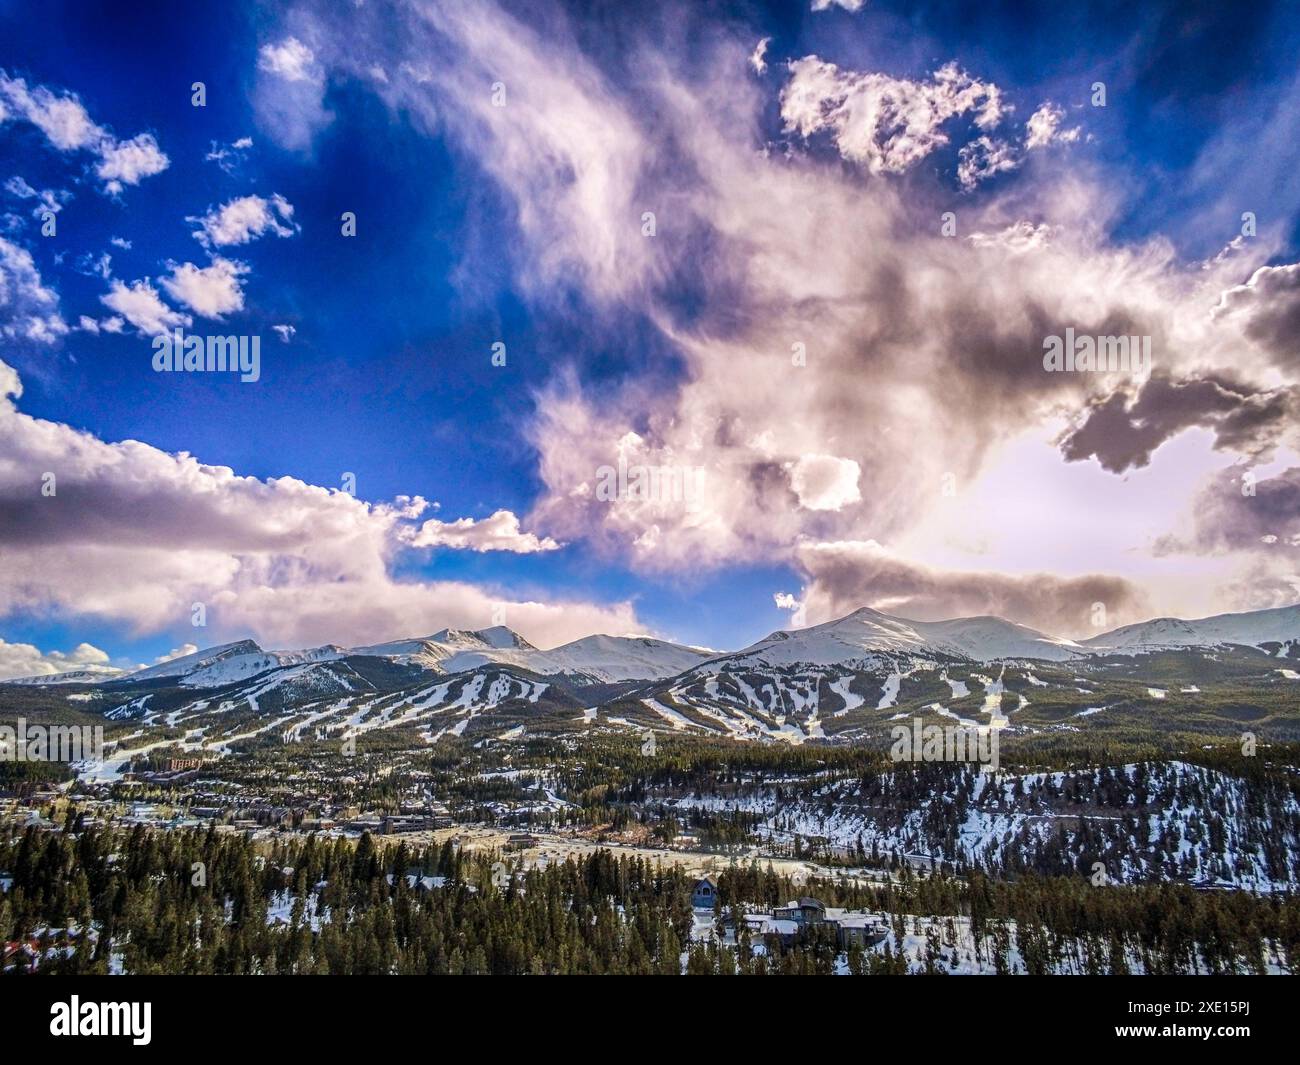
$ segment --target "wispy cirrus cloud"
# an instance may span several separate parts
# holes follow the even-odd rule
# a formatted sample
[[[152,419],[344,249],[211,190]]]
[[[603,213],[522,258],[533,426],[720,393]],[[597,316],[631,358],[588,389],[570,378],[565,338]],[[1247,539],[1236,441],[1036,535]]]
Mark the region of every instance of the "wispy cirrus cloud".
[[[311,46],[292,34],[278,41],[269,41],[259,48],[257,60],[258,77],[253,93],[253,100],[259,122],[282,147],[294,150],[309,149],[316,133],[330,122],[332,116],[324,104],[326,81],[324,70]]]
[[[1257,461],[1295,442],[1294,272],[1276,235],[1223,240],[1223,252],[1204,263],[1183,261],[1170,240],[1118,227],[1130,183],[1121,156],[1092,153],[1087,112],[1058,85],[1021,87],[989,74],[977,54],[937,45],[923,66],[860,48],[775,49],[794,63],[770,61],[754,27],[715,24],[684,4],[671,10],[677,36],[668,42],[631,22],[596,40],[559,7],[537,4],[526,17],[498,5],[409,3],[294,9],[247,55],[258,122],[281,145],[305,150],[326,122],[330,86],[375,93],[404,131],[426,136],[452,157],[456,181],[483,190],[502,222],[489,254],[537,321],[579,326],[570,356],[520,390],[517,423],[536,455],[538,496],[529,513],[421,523],[402,503],[394,513],[236,477],[212,495],[242,502],[259,494],[356,519],[363,566],[303,543],[284,553],[247,538],[214,560],[211,590],[228,579],[245,606],[261,595],[281,631],[335,633],[288,615],[342,602],[314,573],[363,584],[365,611],[385,595],[411,606],[385,562],[423,538],[429,546],[538,553],[559,542],[581,544],[644,575],[779,564],[804,576],[806,613],[892,600],[934,614],[997,611],[1052,629],[1014,565],[1011,532],[991,526],[981,549],[966,548],[970,511],[946,510],[942,486],[974,484],[1016,436],[1032,429],[1057,442],[1050,471],[1025,468],[1013,497],[1047,495],[1066,470],[1136,478],[1178,441],[1202,432],[1213,442],[1191,458],[1207,491],[1220,490],[1218,458]],[[1055,499],[1064,523],[1082,531],[1058,593],[1073,613],[1094,587],[1126,610],[1168,601],[1149,573],[1154,541],[1174,524],[1167,506],[1147,539],[1096,547],[1106,516],[1082,496]],[[243,301],[239,270],[191,264],[175,251],[166,277],[114,284],[115,314],[144,332],[173,315],[222,315]],[[1066,331],[1152,337],[1156,363],[1149,378],[1044,372],[1043,338]],[[282,196],[242,195],[190,219],[209,254],[299,230]],[[692,499],[600,496],[601,470],[616,466],[701,473]],[[1203,559],[1224,580],[1257,560],[1243,538],[1227,538]],[[649,339],[658,357],[644,374],[610,373]],[[474,274],[487,241],[465,247],[464,274]]]
[[[679,375],[589,391],[580,373],[559,373],[538,391],[529,431],[545,488],[529,521],[539,532],[595,545],[649,570],[726,565],[735,558],[801,561],[797,542],[899,542],[938,511],[944,478],[973,479],[992,449],[1030,426],[1063,423],[1061,464],[1098,456],[1118,471],[1197,425],[1215,424],[1224,449],[1261,455],[1294,432],[1270,356],[1253,342],[1243,352],[1244,325],[1212,308],[1277,248],[1263,239],[1209,264],[1179,262],[1167,241],[1120,239],[1106,229],[1117,208],[1117,189],[1095,162],[1041,151],[1050,144],[1079,145],[1060,104],[1039,104],[1020,131],[1009,127],[1016,92],[952,60],[928,75],[907,77],[848,68],[814,54],[788,64],[777,103],[787,140],[779,153],[763,125],[766,90],[753,76],[753,37],[715,33],[688,58],[638,39],[636,72],[579,42],[562,18],[539,14],[526,25],[491,3],[470,8],[414,6],[398,38],[351,25],[345,37],[324,18],[313,25],[315,59],[370,84],[392,108],[453,141],[498,187],[516,212],[522,244],[514,263],[530,299],[552,309],[577,294],[609,330],[628,312],[652,321],[684,363]],[[1068,328],[1084,333],[1152,336],[1158,376],[1150,380],[1043,371],[1043,340]],[[649,468],[701,470],[704,489],[688,507],[657,499],[598,498],[597,470],[620,461]],[[975,189],[995,173],[1007,178],[998,192],[961,203],[951,237],[939,228],[943,188],[916,176],[920,163],[951,147],[961,148],[947,187]],[[858,494],[810,490],[811,456],[826,470],[857,470]],[[1124,561],[1085,549],[1077,564],[1125,587],[1124,602],[1140,603],[1142,590],[1104,572]],[[1101,413],[1149,410],[1153,417],[1130,419],[1131,446],[1102,432]],[[653,208],[658,232],[647,238],[639,222]],[[505,82],[504,106],[494,106],[490,86]],[[975,600],[953,594],[953,612]],[[1080,499],[1079,521],[1095,520]]]

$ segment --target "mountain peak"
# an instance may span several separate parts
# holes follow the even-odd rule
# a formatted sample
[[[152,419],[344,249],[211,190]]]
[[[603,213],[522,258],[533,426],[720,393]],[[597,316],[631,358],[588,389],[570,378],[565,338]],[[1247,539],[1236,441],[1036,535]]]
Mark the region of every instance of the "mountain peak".
[[[1063,659],[1082,656],[1087,650],[1070,641],[1056,638],[998,617],[986,615],[933,622],[914,621],[863,606],[843,617],[803,629],[779,631],[730,658],[758,660],[770,665],[801,663],[816,664],[848,663],[879,655],[933,655],[979,661],[1016,658]]]
[[[1161,617],[1121,627],[1083,641],[1084,645],[1094,652],[1121,651],[1138,649],[1225,645],[1261,646],[1265,644],[1286,644],[1300,640],[1300,603],[1289,606],[1237,613],[1222,614],[1204,618],[1187,620],[1171,617]]]
[[[494,626],[479,630],[465,630],[445,628],[424,639],[428,642],[456,648],[469,648],[484,647],[496,649],[504,649],[515,648],[525,650],[535,649],[532,645],[516,632],[505,626]]]

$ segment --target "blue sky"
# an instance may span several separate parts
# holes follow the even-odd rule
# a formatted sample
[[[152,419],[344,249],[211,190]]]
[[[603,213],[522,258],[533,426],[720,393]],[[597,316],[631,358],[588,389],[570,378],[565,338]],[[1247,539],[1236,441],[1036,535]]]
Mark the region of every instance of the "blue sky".
[[[1296,12],[1285,5],[1096,5],[836,4],[816,12],[806,3],[639,9],[622,5],[1,5],[0,204],[11,284],[0,310],[13,323],[0,356],[21,381],[21,471],[10,470],[14,528],[43,528],[19,486],[40,482],[33,418],[87,434],[106,450],[70,476],[56,543],[12,537],[0,637],[47,651],[89,643],[117,662],[147,662],[184,644],[253,635],[267,643],[377,640],[504,618],[542,644],[613,626],[724,648],[867,601],[915,614],[997,612],[1058,629],[1100,596],[1119,623],[1146,613],[1266,605],[1295,597],[1288,543],[1294,357],[1268,348],[1293,286],[1282,270],[1295,259],[1300,185],[1289,158],[1300,124]],[[1115,483],[1156,479],[1124,497],[1094,550],[1042,554],[1031,574],[1018,561],[1034,551],[922,486],[953,470],[965,503],[1019,511],[1035,489],[990,501],[987,484],[1011,485],[1045,453],[1083,512]],[[1016,329],[1086,321],[1153,333],[1169,347],[1165,391],[1123,381],[1058,387],[1004,368]],[[197,333],[261,335],[262,380],[152,371],[149,329],[102,300],[112,287],[144,281]],[[691,515],[640,506],[595,510],[581,488],[622,442],[634,460],[708,468],[711,494]],[[1215,512],[1215,529],[1186,530],[1203,492],[1256,466],[1274,478],[1268,515]],[[244,197],[292,208],[243,241],[197,241],[201,220]],[[810,374],[760,386],[743,352],[815,338]],[[207,316],[166,287],[181,265],[235,264],[237,283],[206,277],[203,293],[238,305]],[[166,160],[109,187],[96,157],[143,134]],[[36,114],[52,100],[74,99],[97,131],[73,149],[55,144]],[[64,329],[32,336],[18,289],[26,254]],[[1151,447],[1104,431],[1095,408],[1117,395],[1132,410],[1131,435],[1161,426]],[[926,107],[903,141],[863,117],[880,100]],[[964,267],[934,246],[941,211],[955,210],[964,254],[1003,257]],[[181,452],[240,477],[229,503],[209,499],[228,489],[162,460]],[[1011,236],[1021,223],[1057,256],[1029,281]],[[86,512],[140,490],[140,507],[121,529]],[[1189,335],[1185,324],[1240,287],[1214,322],[1234,335]],[[1034,612],[1033,573],[1051,573],[1060,613]],[[42,191],[55,195],[57,235],[41,236]],[[1199,408],[1193,393],[1221,367],[1230,380]],[[1258,215],[1258,233],[1233,248],[1243,210]],[[425,510],[394,519],[398,497],[422,497]],[[189,624],[193,600],[212,607],[205,632]],[[282,477],[320,488],[318,495],[274,488]],[[990,304],[967,286],[971,273],[988,277]],[[359,503],[333,498],[350,471]],[[145,457],[113,450],[126,440],[156,448]],[[340,235],[341,212],[357,213],[356,237]],[[1038,545],[1060,532],[1024,519]],[[655,209],[657,234],[643,235],[641,209]],[[191,106],[193,82],[205,82],[206,107]],[[1042,294],[1077,284],[1062,307]],[[1231,597],[1247,572],[1255,597]],[[935,77],[950,62],[964,82]]]

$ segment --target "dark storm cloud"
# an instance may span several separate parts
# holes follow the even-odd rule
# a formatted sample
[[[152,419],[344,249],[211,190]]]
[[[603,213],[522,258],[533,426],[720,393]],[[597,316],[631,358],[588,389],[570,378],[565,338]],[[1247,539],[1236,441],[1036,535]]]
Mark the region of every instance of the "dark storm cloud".
[[[1088,407],[1079,424],[1062,438],[1061,451],[1069,462],[1096,457],[1104,469],[1117,473],[1148,464],[1155,449],[1185,429],[1199,427],[1214,430],[1216,447],[1252,454],[1262,453],[1275,444],[1281,434],[1291,423],[1295,393],[1289,389],[1264,390],[1217,375],[1179,380],[1165,373],[1157,373],[1140,386],[1135,396],[1120,390]]]
[[[1203,489],[1194,506],[1194,527],[1189,535],[1170,534],[1156,543],[1156,554],[1165,555],[1189,552],[1204,553],[1234,550],[1249,550],[1266,557],[1295,559],[1295,548],[1300,546],[1300,467],[1292,467],[1273,477],[1255,480],[1252,474],[1240,468],[1226,470]]]
[[[1255,272],[1246,284],[1234,287],[1225,292],[1214,312],[1216,319],[1239,319],[1246,335],[1263,349],[1279,368],[1292,371],[1300,367],[1300,263],[1283,266],[1264,267]]]
[[[1143,617],[1147,604],[1143,593],[1133,583],[1107,575],[1087,575],[1065,578],[1047,574],[1010,575],[1001,573],[941,571],[895,556],[873,542],[806,544],[798,552],[799,563],[809,579],[804,598],[809,623],[840,617],[865,604],[915,620],[942,620],[956,617],[990,615],[1007,618],[1051,634],[1075,637],[1093,634],[1094,604],[1103,604],[1106,625],[1111,626]]]

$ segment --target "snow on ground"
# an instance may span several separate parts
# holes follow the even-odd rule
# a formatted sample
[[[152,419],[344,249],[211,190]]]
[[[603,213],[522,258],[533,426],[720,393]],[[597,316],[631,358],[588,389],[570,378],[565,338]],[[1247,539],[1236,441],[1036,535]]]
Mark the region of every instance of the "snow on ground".
[[[1017,799],[1017,781],[1022,794],[1049,784],[1058,790],[1065,785],[1067,773],[976,774],[968,814],[959,831],[956,851],[950,854],[927,834],[928,802],[922,802],[910,810],[891,811],[882,819],[878,808],[862,806],[852,799],[857,790],[829,782],[799,801],[777,801],[775,784],[764,784],[738,795],[665,798],[666,805],[712,812],[741,811],[759,816],[759,836],[786,845],[798,838],[823,837],[839,854],[850,854],[860,843],[868,853],[874,845],[884,854],[926,851],[945,858],[997,855],[1005,857],[1012,848],[1030,851],[1054,838],[1062,827],[1073,830],[1078,814],[1057,812],[1041,803]],[[1164,838],[1180,840],[1174,855],[1191,883],[1268,892],[1294,890],[1292,880],[1272,880],[1258,847],[1233,820],[1227,821],[1221,852],[1212,849],[1207,833],[1196,827],[1205,811],[1172,803],[1148,809],[1151,844],[1145,853],[1136,851],[1109,873],[1118,882],[1130,882],[1148,875],[1165,876],[1156,856]],[[1228,789],[1230,806],[1245,806],[1244,785],[1232,778],[1189,763],[1173,762],[1160,767],[1178,778],[1172,788]],[[1088,816],[1099,825],[1133,815],[1131,804]],[[1116,769],[1135,780],[1136,764]],[[1300,804],[1292,797],[1287,804],[1300,814]],[[946,802],[945,796],[935,795],[931,801]]]
[[[972,674],[973,679],[985,686],[985,694],[984,703],[979,712],[990,715],[989,726],[998,730],[1005,727],[1010,723],[1008,719],[1001,711],[1002,696],[1004,691],[1003,677],[1005,673],[1005,666],[996,680],[982,675]],[[1021,697],[1022,701],[1017,709],[1022,709],[1028,702]]]
[[[925,706],[921,709],[931,711],[950,718],[957,721],[962,725],[969,728],[978,728],[982,726],[976,721],[962,717],[955,712],[948,709],[938,703],[933,703]]]
[[[124,719],[138,716],[145,710],[152,694],[143,696],[124,704],[118,706],[106,712],[104,717],[111,720]]]
[[[671,723],[673,728],[678,730],[687,729],[698,726],[679,712],[666,706],[651,697],[640,700],[644,705]]]
[[[296,896],[286,890],[272,895],[268,905],[266,921],[268,925],[291,924]],[[303,896],[302,918],[305,924],[309,926],[313,932],[319,932],[322,925],[329,922],[329,911],[318,912],[319,896],[315,891]]]
[[[886,709],[895,707],[903,675],[896,669],[887,679],[884,685],[881,698],[877,705],[877,709]]]
[[[935,970],[953,975],[996,975],[998,970],[995,960],[998,954],[997,940],[1000,933],[1005,944],[1004,963],[1008,974],[1023,974],[1028,970],[1019,947],[1020,937],[1016,921],[1004,920],[990,922],[978,945],[969,918],[964,916],[902,917],[880,914],[891,925],[886,941],[874,949],[882,954],[887,947],[896,956],[901,953],[911,973],[925,972],[927,952],[936,951]],[[1077,941],[1065,944],[1062,954],[1047,966],[1056,975],[1086,975],[1089,971],[1086,947]],[[1145,964],[1140,948],[1130,944],[1125,951],[1125,960],[1131,974],[1145,974]],[[1264,969],[1270,975],[1284,975],[1288,970],[1283,959],[1269,950]],[[1098,944],[1099,952],[1092,967],[1103,973],[1110,973],[1110,945]],[[1194,971],[1208,972],[1209,968],[1198,957]],[[901,920],[903,935],[900,942],[896,922]],[[1244,972],[1248,961],[1243,958],[1241,964]]]
[[[842,709],[835,711],[833,716],[839,717],[863,705],[865,701],[863,697],[851,691],[849,687],[853,676],[845,676],[834,681],[829,684],[830,690],[844,701],[845,705]]]

